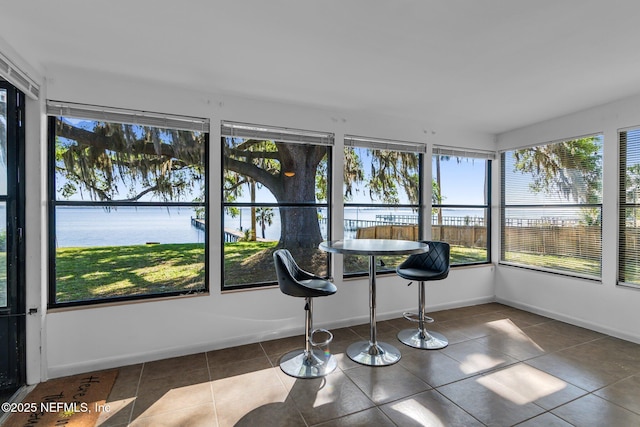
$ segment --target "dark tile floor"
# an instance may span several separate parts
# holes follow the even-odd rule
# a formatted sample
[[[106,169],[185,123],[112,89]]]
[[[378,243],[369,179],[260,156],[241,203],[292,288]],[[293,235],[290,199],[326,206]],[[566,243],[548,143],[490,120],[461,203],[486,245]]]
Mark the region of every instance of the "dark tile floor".
[[[279,356],[303,344],[303,337],[280,339],[121,368],[108,402],[112,411],[102,415],[98,425],[107,426],[393,426],[606,426],[640,426],[640,345],[495,303],[431,313],[437,322],[430,326],[449,338],[450,346],[441,350],[419,350],[407,347],[396,340],[397,331],[413,325],[402,318],[378,322],[379,340],[394,343],[403,353],[398,364],[386,367],[366,367],[353,362],[344,355],[345,348],[353,341],[368,337],[368,324],[335,330],[331,351],[339,358],[339,369],[322,379],[302,380],[286,376],[277,366]]]

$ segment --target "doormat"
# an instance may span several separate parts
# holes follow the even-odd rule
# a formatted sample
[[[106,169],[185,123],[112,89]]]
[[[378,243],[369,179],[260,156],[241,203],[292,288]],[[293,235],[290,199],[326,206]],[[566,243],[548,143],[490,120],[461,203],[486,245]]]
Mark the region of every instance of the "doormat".
[[[95,373],[83,374],[51,380],[37,385],[20,403],[3,404],[2,411],[12,413],[3,425],[5,427],[38,427],[42,426],[89,427],[94,427],[101,413],[110,410],[106,402],[118,374],[118,370],[112,370]]]

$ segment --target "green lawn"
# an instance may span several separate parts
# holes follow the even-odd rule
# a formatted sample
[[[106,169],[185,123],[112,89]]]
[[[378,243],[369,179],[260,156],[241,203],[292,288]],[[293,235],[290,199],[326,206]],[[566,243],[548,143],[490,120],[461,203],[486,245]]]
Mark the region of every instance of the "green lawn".
[[[61,248],[57,250],[56,270],[57,282],[57,302],[67,302],[139,295],[201,290],[204,286],[204,244],[158,244],[146,245],[77,248]],[[225,287],[252,283],[271,282],[276,280],[271,255],[276,248],[277,242],[239,242],[224,244]],[[595,261],[571,258],[515,253],[507,253],[508,260],[529,265],[565,270],[569,260],[592,274],[599,275],[599,264]],[[294,255],[302,268],[322,275],[325,267],[326,253],[312,248],[307,253]],[[451,246],[451,265],[467,263],[482,262],[486,260],[486,250]],[[345,256],[345,273],[368,273],[368,257]],[[0,252],[0,307],[6,303],[6,259]],[[392,257],[379,257],[386,265],[377,270],[393,270],[406,256]]]
[[[200,290],[204,285],[204,249],[202,244],[158,244],[154,245],[141,245],[58,249],[56,263],[57,289],[57,302],[67,302],[160,293]],[[239,242],[224,244],[225,287],[251,283],[272,282],[276,280],[272,259],[272,254],[278,242]],[[321,275],[325,267],[326,253],[312,248],[308,254],[295,256],[301,267]],[[452,252],[452,262],[471,262],[485,260],[486,251],[453,247]],[[345,272],[368,272],[368,257],[345,257]],[[406,257],[379,257],[386,265],[378,270],[391,270]],[[0,282],[0,303],[2,302],[4,282]]]
[[[57,288],[56,297],[58,302],[67,302],[139,295],[200,290],[204,288],[204,246],[200,244],[158,244],[156,245],[143,245],[76,248],[61,248],[57,250],[56,266]],[[225,244],[225,276],[227,285],[269,281],[275,281],[275,275],[271,256],[277,242],[240,242]]]
[[[480,248],[471,248],[459,246],[451,246],[450,251],[450,261],[451,265],[455,265],[472,263],[487,262],[487,250]]]
[[[451,265],[482,262],[486,261],[486,249],[473,248],[469,248],[458,246],[451,246],[450,255],[450,259]],[[344,257],[344,272],[347,274],[368,273],[369,258],[365,256],[348,255]],[[382,261],[385,266],[378,265],[376,270],[379,272],[388,271],[394,271],[397,266],[408,257],[404,255],[398,256],[376,257],[377,261]]]
[[[277,242],[273,241],[266,242],[258,241],[253,242],[249,241],[245,242],[224,243],[224,278],[225,286],[230,286],[256,283],[271,282],[276,280],[276,276],[274,268],[272,255],[276,248]]]
[[[226,243],[224,248],[225,254],[224,258],[225,268],[225,286],[230,286],[254,283],[273,282],[276,278],[272,262],[272,254],[276,247],[276,242],[236,242],[234,243]],[[456,264],[486,261],[486,250],[481,249],[452,246],[451,251],[451,262]],[[325,268],[326,254],[319,250],[313,248],[307,256],[293,255],[302,268],[317,274],[322,274]],[[344,260],[344,272],[348,274],[369,273],[369,256],[345,255]],[[385,265],[378,265],[377,272],[395,271],[395,267],[407,258],[405,256],[376,257],[378,262],[382,261]]]
[[[562,271],[573,272],[579,272],[599,277],[601,274],[600,261],[596,260],[573,257],[548,255],[516,252],[506,252],[504,261],[512,262],[528,266],[540,267]]]
[[[56,253],[57,302],[65,302],[172,292],[201,290],[204,286],[204,244],[158,244],[156,245],[142,245],[75,248],[59,248]]]
[[[622,281],[628,284],[640,285],[640,262],[636,256],[636,258],[628,257],[624,269],[621,273],[621,281]]]

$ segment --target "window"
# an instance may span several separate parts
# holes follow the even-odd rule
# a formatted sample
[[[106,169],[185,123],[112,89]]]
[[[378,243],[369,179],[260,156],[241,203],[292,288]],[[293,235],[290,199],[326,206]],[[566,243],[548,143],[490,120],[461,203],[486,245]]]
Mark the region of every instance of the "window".
[[[602,212],[602,135],[595,135],[504,152],[502,156],[502,199],[501,262],[582,277],[597,279],[601,277],[602,240],[601,236]]]
[[[629,286],[640,286],[640,249],[639,245],[640,231],[640,128],[619,131],[620,153],[620,196],[619,225],[620,229],[619,236],[619,251],[618,282]]]
[[[62,306],[195,293],[207,291],[206,256],[207,233],[205,227],[197,228],[207,220],[207,174],[208,120],[61,103],[49,101],[48,106],[49,121],[50,221],[50,282],[49,305]]]
[[[345,135],[344,163],[344,238],[375,238],[419,240],[423,234],[421,229],[422,183],[422,162],[425,145],[353,136]],[[356,255],[344,255],[343,272],[345,276],[368,275],[368,257]],[[377,257],[380,263],[377,267],[378,272],[395,272],[395,267],[407,256]]]
[[[432,160],[432,240],[448,242],[451,246],[451,265],[464,265],[490,262],[490,223],[491,166],[494,153],[489,153],[457,150],[434,146]]]
[[[321,276],[328,276],[329,255],[317,248],[320,242],[329,238],[330,216],[331,147],[334,140],[333,135],[325,133],[227,122],[223,122],[221,130],[222,139],[221,144],[224,164],[222,197],[224,246],[223,253],[223,278],[222,289],[227,290],[272,285],[277,282],[272,255],[277,248],[287,248],[302,268]]]

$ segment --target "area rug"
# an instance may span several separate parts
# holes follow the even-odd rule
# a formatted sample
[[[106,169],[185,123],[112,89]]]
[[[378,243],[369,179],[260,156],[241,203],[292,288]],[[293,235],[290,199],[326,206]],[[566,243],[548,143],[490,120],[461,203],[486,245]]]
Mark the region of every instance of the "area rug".
[[[19,403],[3,404],[2,408],[3,412],[11,412],[11,416],[4,423],[3,427],[34,427],[39,426],[94,427],[101,412],[109,411],[109,406],[106,401],[118,374],[118,370],[110,370],[96,373],[84,374],[52,380],[39,384]]]

